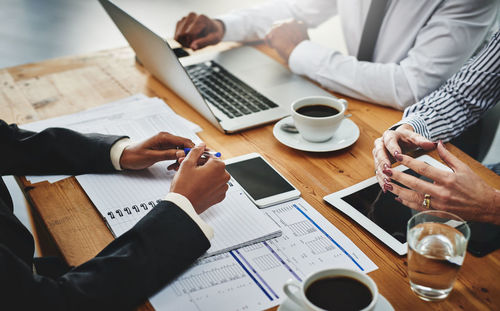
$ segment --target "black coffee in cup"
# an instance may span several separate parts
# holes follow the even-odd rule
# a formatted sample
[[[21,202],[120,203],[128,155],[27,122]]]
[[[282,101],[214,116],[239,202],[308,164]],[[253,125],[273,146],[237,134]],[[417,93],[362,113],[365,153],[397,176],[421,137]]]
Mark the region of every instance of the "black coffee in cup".
[[[351,310],[351,311],[360,310],[366,307],[372,302],[373,296],[371,290],[364,284],[353,278],[345,276],[340,276],[336,277],[327,277],[319,279],[311,283],[307,288],[305,292],[307,299],[312,303],[318,307],[327,310],[340,310],[344,311]]]
[[[307,105],[301,107],[296,110],[296,112],[305,116],[314,117],[328,117],[333,116],[341,112],[337,109],[333,107],[325,105]]]

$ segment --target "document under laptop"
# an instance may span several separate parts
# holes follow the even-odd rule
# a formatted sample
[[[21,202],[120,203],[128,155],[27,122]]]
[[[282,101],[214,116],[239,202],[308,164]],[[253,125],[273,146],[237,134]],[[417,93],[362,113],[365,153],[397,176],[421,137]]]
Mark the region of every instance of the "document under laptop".
[[[102,5],[134,50],[138,58],[147,70],[176,93],[221,131],[231,133],[271,122],[282,118],[290,114],[290,105],[296,99],[307,96],[333,96],[319,87],[303,78],[292,73],[276,61],[253,48],[244,46],[219,53],[211,59],[195,64],[183,67],[167,42],[108,0],[99,0]]]

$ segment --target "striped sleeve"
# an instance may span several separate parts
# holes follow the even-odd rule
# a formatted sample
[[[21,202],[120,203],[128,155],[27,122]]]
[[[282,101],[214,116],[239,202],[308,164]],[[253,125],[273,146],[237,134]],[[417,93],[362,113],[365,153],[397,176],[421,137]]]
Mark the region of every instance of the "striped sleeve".
[[[405,109],[403,119],[391,128],[397,127],[402,124],[410,124],[416,132],[433,141],[441,140],[448,141],[457,136],[480,119],[483,113],[500,101],[500,31],[495,33],[486,47],[474,58],[469,61],[441,87],[415,104]]]

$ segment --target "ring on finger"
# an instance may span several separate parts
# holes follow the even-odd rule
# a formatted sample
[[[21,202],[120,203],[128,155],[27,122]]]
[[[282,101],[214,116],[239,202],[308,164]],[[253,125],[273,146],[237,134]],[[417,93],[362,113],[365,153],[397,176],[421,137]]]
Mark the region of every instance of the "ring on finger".
[[[423,206],[427,209],[431,209],[430,204],[431,204],[430,199],[431,201],[431,196],[429,194],[425,194],[424,197],[424,201],[423,199],[422,206]]]

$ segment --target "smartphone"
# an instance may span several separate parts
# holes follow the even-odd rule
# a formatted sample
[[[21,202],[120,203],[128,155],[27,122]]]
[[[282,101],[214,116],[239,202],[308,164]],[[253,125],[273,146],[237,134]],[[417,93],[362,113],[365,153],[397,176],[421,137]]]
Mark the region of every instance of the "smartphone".
[[[295,199],[300,197],[300,192],[276,170],[258,153],[252,153],[226,160],[226,169],[230,174],[242,187],[247,196],[252,200],[252,202],[260,208],[264,208],[276,204]]]

